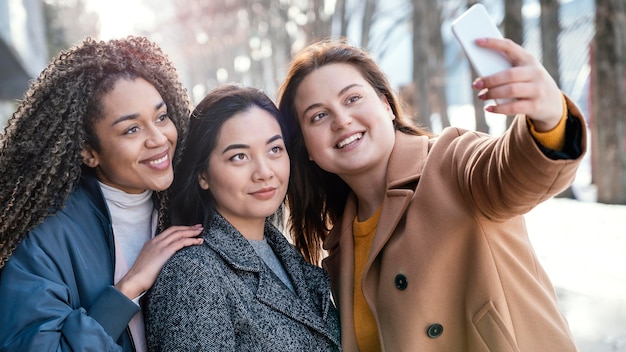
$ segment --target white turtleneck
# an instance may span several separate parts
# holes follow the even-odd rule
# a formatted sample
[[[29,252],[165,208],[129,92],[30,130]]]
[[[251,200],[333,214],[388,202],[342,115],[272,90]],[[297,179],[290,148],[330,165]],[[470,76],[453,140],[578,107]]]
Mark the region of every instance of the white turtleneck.
[[[100,186],[110,213],[114,235],[116,264],[115,262],[114,284],[118,282],[128,271],[135,261],[144,244],[154,236],[157,222],[157,213],[151,198],[153,191],[147,190],[140,194],[130,194],[100,182]],[[129,323],[130,330],[134,343],[136,351],[143,352],[147,350],[145,339],[144,325],[142,313],[138,312]],[[138,297],[132,300],[138,304],[143,293]]]
[[[116,246],[122,253],[116,253],[116,256],[122,254],[129,269],[132,266],[144,244],[146,242],[152,238],[154,233],[152,225],[152,220],[155,209],[151,198],[152,190],[147,190],[139,194],[130,194],[113,187],[100,183],[101,188],[111,216]],[[126,275],[125,271],[121,276]]]

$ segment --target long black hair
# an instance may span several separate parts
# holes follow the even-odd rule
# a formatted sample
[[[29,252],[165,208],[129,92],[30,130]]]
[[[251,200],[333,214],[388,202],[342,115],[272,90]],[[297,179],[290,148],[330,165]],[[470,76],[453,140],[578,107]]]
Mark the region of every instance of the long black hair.
[[[174,181],[168,192],[168,202],[169,215],[172,225],[189,225],[202,224],[207,228],[215,212],[215,201],[210,191],[201,188],[198,181],[198,176],[208,168],[209,156],[216,146],[217,139],[224,123],[235,115],[257,107],[267,112],[277,120],[281,128],[281,133],[285,136],[283,117],[271,99],[262,91],[258,89],[234,84],[228,84],[217,88],[208,93],[191,114],[189,133],[186,140],[182,157],[174,172]],[[281,220],[277,216],[275,221]],[[277,215],[280,215],[281,207]]]

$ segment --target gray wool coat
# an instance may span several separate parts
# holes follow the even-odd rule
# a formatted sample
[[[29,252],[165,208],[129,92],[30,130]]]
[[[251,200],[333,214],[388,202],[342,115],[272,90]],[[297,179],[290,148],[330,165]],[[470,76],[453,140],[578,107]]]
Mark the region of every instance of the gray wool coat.
[[[185,248],[176,253],[163,268],[153,287],[144,299],[145,309],[146,337],[150,351],[340,351],[340,339],[338,314],[331,300],[329,280],[325,272],[320,268],[305,262],[303,258],[278,230],[267,222],[265,226],[265,238],[285,268],[294,286],[295,294],[265,265],[245,238],[221,216],[216,214],[209,228],[203,232],[204,244]]]

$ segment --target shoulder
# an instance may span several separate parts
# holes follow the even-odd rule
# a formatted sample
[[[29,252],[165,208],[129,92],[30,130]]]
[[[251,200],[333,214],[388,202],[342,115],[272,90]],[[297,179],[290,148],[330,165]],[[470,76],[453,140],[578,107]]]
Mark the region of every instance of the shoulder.
[[[429,144],[432,149],[435,146],[444,146],[462,142],[463,141],[495,139],[495,137],[483,132],[475,131],[457,127],[450,126],[443,129],[441,133],[437,136],[429,139]]]
[[[160,309],[166,305],[170,308],[185,309],[190,308],[186,302],[195,302],[202,301],[206,304],[210,303],[222,302],[227,299],[230,284],[236,274],[227,266],[217,253],[205,244],[183,248],[174,254],[164,266],[147,295],[147,304],[152,307],[151,310]],[[201,309],[197,307],[192,309]]]
[[[70,194],[64,205],[58,212],[45,218],[43,222],[30,231],[25,240],[46,243],[53,241],[53,238],[68,237],[91,234],[95,232],[104,232],[104,229],[108,227],[106,218],[101,211],[94,206],[82,188],[76,187]]]
[[[199,267],[208,270],[216,266],[220,266],[221,260],[219,255],[211,248],[204,243],[200,245],[194,245],[182,248],[173,255],[164,266],[163,270],[172,270],[181,271],[181,274],[186,275],[185,270]]]

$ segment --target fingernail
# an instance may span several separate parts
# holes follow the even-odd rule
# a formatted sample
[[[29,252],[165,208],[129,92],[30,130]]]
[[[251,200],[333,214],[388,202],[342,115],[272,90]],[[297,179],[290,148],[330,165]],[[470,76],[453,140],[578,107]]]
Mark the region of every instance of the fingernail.
[[[494,112],[495,106],[491,105],[489,105],[485,107],[485,110],[489,112]]]
[[[474,41],[478,44],[482,44],[486,43],[488,39],[486,38],[479,38]]]
[[[472,87],[475,89],[480,89],[484,88],[484,82],[481,78],[477,79],[472,83]]]

